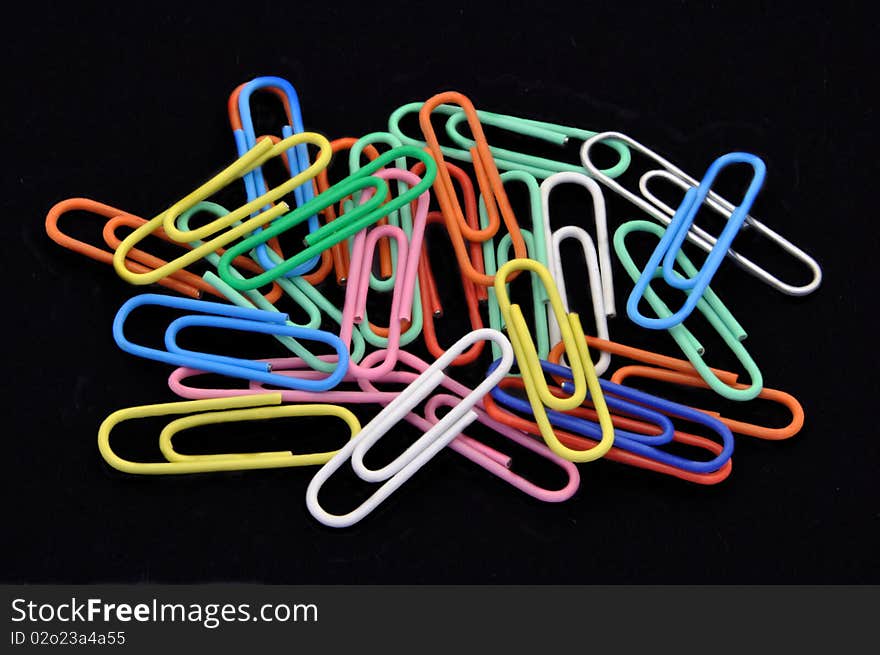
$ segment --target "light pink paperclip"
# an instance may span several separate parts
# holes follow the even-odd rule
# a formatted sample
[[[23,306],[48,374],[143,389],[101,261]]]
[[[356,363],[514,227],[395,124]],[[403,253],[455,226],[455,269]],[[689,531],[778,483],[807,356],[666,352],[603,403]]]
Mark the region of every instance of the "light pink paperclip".
[[[386,359],[373,368],[353,362],[348,366],[355,376],[370,379],[378,379],[393,369],[400,351],[401,321],[410,321],[420,253],[429,205],[429,192],[425,191],[417,198],[410,241],[401,228],[389,225],[378,226],[369,231],[363,230],[357,233],[354,240],[342,316],[340,336],[341,340],[350,347],[354,325],[362,323],[366,314],[366,307],[373,256],[379,239],[386,237],[395,239],[398,245],[396,280],[393,292],[388,332],[388,345],[386,349]],[[394,168],[381,170],[373,175],[381,178],[400,180],[414,187],[422,179],[409,171]],[[372,188],[362,194],[361,202],[366,202],[372,194]]]

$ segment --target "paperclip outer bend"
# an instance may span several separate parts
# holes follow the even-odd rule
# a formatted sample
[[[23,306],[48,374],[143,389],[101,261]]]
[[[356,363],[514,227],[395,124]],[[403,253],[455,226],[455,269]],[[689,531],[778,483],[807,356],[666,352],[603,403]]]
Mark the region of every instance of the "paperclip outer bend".
[[[726,425],[736,434],[768,440],[783,440],[795,436],[802,428],[805,420],[803,407],[796,398],[785,392],[764,387],[756,398],[763,399],[779,403],[788,409],[792,417],[788,425],[778,428],[772,428],[727,418],[714,411],[699,410],[715,417]],[[642,378],[655,380],[696,388],[709,388],[708,384],[695,374],[691,375],[661,368],[631,365],[618,368],[610,379],[619,385],[630,378]],[[746,389],[746,385],[734,383],[734,385]],[[735,374],[731,373],[735,381]]]
[[[390,403],[329,461],[319,470],[309,484],[306,495],[306,504],[311,514],[323,524],[332,527],[348,527],[359,521],[375,509],[428,461],[460,434],[463,429],[478,417],[473,408],[506,374],[513,362],[513,352],[510,342],[498,331],[485,328],[470,333],[461,339],[427,369],[394,400]],[[502,350],[501,362],[494,375],[485,380],[445,416],[390,464],[377,471],[366,469],[361,460],[366,451],[434,389],[441,383],[445,376],[443,371],[457,354],[479,339],[495,341]],[[354,510],[342,515],[330,514],[323,509],[318,499],[319,492],[326,480],[357,452],[360,466],[355,469],[366,475],[366,479],[383,483],[370,497]]]
[[[331,405],[282,405],[280,392],[218,399],[187,401],[131,407],[114,412],[103,421],[98,432],[98,448],[105,461],[114,468],[127,473],[143,475],[178,474],[289,467],[322,464],[334,455],[335,451],[302,455],[295,455],[289,451],[187,456],[174,452],[170,441],[177,432],[200,425],[255,420],[264,420],[289,416],[334,416],[343,420],[354,436],[361,428],[356,417],[347,408]],[[127,420],[181,414],[189,415],[166,424],[160,437],[164,452],[171,462],[135,462],[121,458],[112,449],[109,442],[111,432],[115,426]]]
[[[574,313],[566,314],[554,282],[547,268],[532,260],[515,259],[503,265],[496,276],[495,289],[496,297],[507,328],[534,415],[545,441],[554,453],[571,461],[586,462],[595,460],[607,453],[614,441],[614,430],[601,387],[590,357],[578,315]],[[519,306],[510,302],[506,286],[506,280],[514,270],[526,270],[535,273],[546,288],[548,298],[560,329],[567,356],[567,360],[572,369],[574,388],[572,395],[566,398],[555,396],[547,386],[535,346]],[[580,451],[571,449],[562,444],[556,436],[547,415],[546,407],[562,411],[580,406],[585,399],[588,389],[598,412],[602,435],[598,444],[590,450]]]

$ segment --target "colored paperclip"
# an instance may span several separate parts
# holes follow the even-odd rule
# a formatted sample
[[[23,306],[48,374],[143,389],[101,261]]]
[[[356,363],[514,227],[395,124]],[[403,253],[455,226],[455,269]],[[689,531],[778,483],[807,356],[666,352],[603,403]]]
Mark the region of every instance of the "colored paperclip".
[[[528,136],[562,147],[572,138],[584,140],[594,136],[596,132],[479,110],[475,114],[482,124],[506,130],[521,136]],[[520,170],[528,173],[539,179],[544,179],[555,173],[564,171],[583,172],[581,165],[562,162],[518,152],[489,146],[499,170]],[[459,107],[452,105],[440,105],[433,110],[448,117],[444,130],[458,147],[442,146],[441,151],[444,156],[464,161],[472,161],[471,150],[476,142],[458,132],[459,126],[468,120],[467,114]],[[406,136],[400,127],[400,122],[405,115],[419,113],[423,103],[409,103],[394,110],[389,119],[389,130],[402,141],[410,145],[426,145],[422,141]],[[623,173],[629,165],[631,157],[628,148],[622,144],[614,143],[608,145],[613,148],[620,158],[614,166],[604,170],[605,174],[615,178]]]
[[[505,375],[513,363],[513,351],[507,338],[498,331],[485,328],[470,333],[457,342],[390,403],[315,474],[307,489],[306,502],[310,513],[323,524],[332,527],[348,527],[359,521],[371,512],[435,455],[460,434],[477,416],[473,408]],[[363,465],[363,457],[369,448],[441,383],[445,376],[443,371],[457,355],[477,340],[495,340],[501,345],[502,357],[496,372],[478,385],[473,391],[392,462],[381,469],[374,471]],[[329,514],[321,505],[318,498],[321,487],[333,473],[350,460],[356,473],[364,480],[383,483],[372,495],[354,510],[342,515]]]
[[[210,455],[182,455],[173,450],[172,437],[183,430],[203,425],[243,421],[263,420],[292,416],[334,416],[341,419],[349,428],[352,437],[360,431],[359,421],[347,408],[331,405],[281,405],[281,393],[275,393],[248,395],[232,398],[186,401],[126,408],[112,413],[102,423],[98,432],[98,447],[103,458],[112,467],[123,472],[142,475],[177,474],[306,466],[323,464],[332,458],[337,451],[296,455],[289,451],[214,454]],[[163,453],[169,461],[163,462],[135,462],[121,458],[112,449],[109,442],[111,432],[116,425],[127,420],[182,414],[186,415],[167,424],[159,435]]]
[[[426,152],[407,146],[403,146],[388,151],[301,207],[272,222],[271,226],[239,242],[227,250],[221,258],[218,268],[219,275],[229,284],[239,290],[257,288],[264,285],[291,270],[310,257],[346,240],[361,230],[377,222],[384,216],[419,197],[433,183],[437,167]],[[234,257],[247,252],[258,245],[302,222],[307,217],[357,192],[362,192],[371,187],[376,191],[369,199],[338,218],[305,237],[306,246],[303,250],[263,273],[247,279],[235,279],[229,268]],[[387,164],[401,157],[412,157],[425,163],[426,170],[420,182],[386,202],[388,186],[385,180],[373,175]]]
[[[499,212],[510,235],[516,258],[527,257],[526,246],[519,229],[516,217],[510,204],[473,105],[467,97],[457,92],[446,92],[437,94],[424,103],[419,113],[419,122],[427,144],[427,148],[438,164],[438,171],[434,185],[434,192],[440,205],[460,268],[463,274],[475,284],[487,287],[494,283],[493,277],[485,275],[479,260],[473,263],[468,255],[465,239],[470,242],[482,242],[495,236],[500,228]],[[474,230],[466,221],[446,168],[442,151],[431,121],[431,113],[435,107],[450,101],[460,106],[467,116],[468,123],[475,138],[475,145],[470,150],[479,189],[485,202],[489,220],[489,227]],[[477,250],[476,255],[481,258],[481,254]]]
[[[785,427],[773,428],[727,418],[714,411],[700,410],[717,418],[736,434],[768,440],[782,440],[792,437],[798,433],[804,424],[804,411],[797,399],[785,392],[764,387],[757,397],[779,403],[791,412],[791,420]],[[702,388],[709,388],[708,384],[699,377],[661,368],[631,365],[618,368],[610,379],[619,384],[631,378],[642,378],[662,381],[683,386]],[[737,375],[730,373],[734,380]]]
[[[528,397],[545,443],[558,455],[571,461],[582,462],[593,461],[606,453],[613,443],[614,430],[601,388],[592,363],[578,316],[574,313],[566,314],[550,273],[544,266],[532,260],[516,259],[503,265],[496,276],[495,292],[526,388]],[[546,383],[534,342],[529,334],[521,309],[518,304],[511,304],[506,287],[506,279],[516,270],[525,270],[535,273],[546,288],[551,307],[561,330],[561,335],[573,373],[574,391],[567,399],[553,395]],[[585,451],[576,451],[564,446],[555,435],[548,419],[546,407],[558,410],[574,409],[585,400],[588,389],[598,412],[602,435],[598,446]]]
[[[57,223],[62,216],[71,211],[82,211],[112,220],[116,217],[124,216],[129,217],[133,226],[137,226],[147,223],[145,219],[128,214],[120,209],[87,198],[69,198],[56,203],[49,211],[46,217],[45,227],[48,235],[54,242],[69,250],[76,252],[96,261],[113,265],[113,253],[72,237],[62,232]],[[196,299],[200,298],[203,291],[209,291],[209,286],[197,275],[184,270],[179,270],[168,277],[158,280],[159,284],[182,295]],[[125,265],[132,271],[144,273],[153,269],[149,266],[141,263],[136,259],[126,259]],[[167,238],[162,231],[157,231],[157,236]],[[156,259],[161,265],[166,262]]]
[[[272,76],[263,76],[254,79],[236,88],[231,95],[228,104],[229,116],[239,158],[256,145],[257,139],[250,104],[253,93],[262,89],[269,90],[282,100],[289,124],[282,126],[282,139],[305,132],[298,95],[291,83],[283,78]],[[308,152],[305,144],[299,144],[293,148],[293,157],[288,150],[285,157],[291,176],[296,176],[309,168],[310,164]],[[252,201],[265,192],[266,188],[261,167],[257,166],[244,177],[248,201]],[[313,193],[311,184],[304,184],[292,190],[298,208],[313,198]],[[268,270],[273,265],[266,252],[266,244],[264,243],[256,248],[256,258],[263,267]],[[302,275],[313,269],[319,258],[315,257],[289,272],[286,276]],[[313,215],[308,218],[308,228],[311,233],[319,228],[317,215]]]
[[[630,294],[627,304],[627,314],[632,321],[643,327],[651,329],[668,329],[683,322],[693,311],[720,265],[745,220],[764,181],[766,169],[762,159],[747,153],[730,153],[715,160],[698,186],[688,190],[681,204],[649,259]],[[737,163],[747,163],[753,168],[754,174],[741,203],[733,209],[724,228],[698,272],[685,278],[674,270],[677,256],[701,206],[707,197],[718,174],[728,166]],[[660,266],[664,280],[672,287],[687,291],[686,300],[680,309],[668,316],[646,317],[639,312],[638,305],[647,287],[655,276]]]
[[[283,202],[247,220],[242,220],[267,204],[275,201],[312,178],[329,163],[330,155],[329,143],[323,136],[313,133],[303,133],[287,138],[274,145],[268,139],[261,141],[245,155],[169,208],[134,231],[124,239],[114,254],[113,263],[118,274],[129,283],[141,285],[153,283],[246,235],[288,211],[288,205]],[[306,170],[223,217],[195,230],[180,231],[174,223],[182,213],[226,186],[233,180],[244,175],[257,166],[301,143],[312,143],[320,148],[314,163]],[[230,228],[178,258],[148,273],[134,273],[125,267],[128,254],[140,241],[160,227],[175,241],[184,242],[203,240],[225,228]],[[242,250],[228,259],[229,265],[238,256],[246,253]]]
[[[707,287],[695,306],[705,317],[738,359],[749,375],[750,385],[744,388],[731,386],[720,379],[702,359],[704,349],[683,323],[675,325],[667,330],[700,375],[714,391],[731,400],[744,401],[753,399],[760,393],[763,383],[762,373],[741,342],[747,337],[746,332],[733,317],[718,297]],[[626,236],[632,232],[649,232],[661,238],[665,228],[647,221],[631,221],[620,226],[614,236],[614,248],[628,274],[635,282],[641,274],[627,249]],[[643,295],[658,316],[663,317],[672,313],[655,291],[648,284]],[[687,276],[693,277],[697,272],[695,267],[680,249],[675,256]]]
[[[673,180],[684,189],[699,186],[697,180],[652,150],[628,136],[619,132],[603,132],[592,137],[583,144],[581,151],[582,163],[592,176],[609,188],[634,204],[664,225],[671,223],[675,211],[662,203],[652,203],[653,196],[642,197],[625,188],[617,181],[603,174],[592,162],[590,154],[593,147],[605,141],[621,142],[650,158],[661,169],[650,171],[643,176],[641,186],[646,189],[647,180],[659,175]],[[731,249],[727,250],[726,255],[739,266],[758,279],[784,294],[795,296],[804,296],[816,290],[821,283],[823,273],[816,260],[776,232],[752,216],[745,216],[746,225],[782,248],[787,253],[806,265],[813,277],[808,283],[798,286],[785,283],[747,258]],[[716,242],[716,238],[698,226],[692,225],[687,234],[687,239],[708,253]],[[733,204],[710,190],[704,202],[723,217],[729,217],[735,208]]]
[[[728,477],[732,468],[732,459],[727,457],[721,466],[711,472],[694,472],[621,448],[615,443],[603,459],[667,475],[698,484],[705,485],[717,484]],[[489,415],[505,424],[532,435],[541,436],[540,428],[533,420],[529,420],[500,407],[491,395],[484,399],[484,404]],[[706,451],[714,458],[718,458],[724,451],[725,445],[711,439],[681,431],[676,429],[673,434],[673,441],[678,444],[699,448]],[[627,416],[614,415],[613,419],[615,427],[645,434],[654,434],[657,430],[656,426]],[[591,448],[597,443],[596,439],[556,428],[555,431],[559,438],[566,446],[579,450]],[[587,407],[580,407],[573,410],[568,410],[566,414],[595,422],[598,418],[595,410]],[[524,386],[520,378],[507,377],[500,386]]]
[[[178,298],[154,294],[141,294],[130,299],[121,306],[114,319],[113,336],[118,346],[124,351],[137,356],[177,366],[186,366],[224,375],[263,382],[283,387],[318,391],[333,388],[344,376],[349,364],[348,350],[338,337],[328,332],[286,325],[287,314],[238,307],[225,304]],[[333,372],[320,380],[299,380],[271,373],[271,367],[264,362],[186,350],[177,345],[176,336],[183,328],[201,326],[269,334],[277,334],[316,341],[327,344],[335,350],[338,363]],[[188,311],[201,312],[197,315],[185,315],[170,322],[165,333],[165,351],[132,343],[124,336],[124,324],[132,310],[145,305],[155,305]]]

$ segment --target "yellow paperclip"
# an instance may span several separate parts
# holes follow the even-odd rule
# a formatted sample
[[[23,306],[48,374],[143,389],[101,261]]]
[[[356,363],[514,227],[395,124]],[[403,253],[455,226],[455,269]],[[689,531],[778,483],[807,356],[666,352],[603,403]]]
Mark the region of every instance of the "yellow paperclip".
[[[573,462],[588,462],[599,458],[608,452],[614,442],[614,428],[587,346],[579,316],[575,313],[566,313],[557,288],[547,268],[534,259],[513,259],[498,269],[494,284],[496,298],[510,338],[536,422],[547,445],[557,455]],[[505,280],[515,271],[529,271],[537,275],[546,290],[546,294],[558,324],[572,374],[573,394],[562,399],[551,392],[546,382],[534,341],[518,304],[511,304]],[[601,440],[589,450],[577,450],[565,447],[556,436],[547,414],[547,408],[560,411],[570,410],[580,406],[585,400],[588,390],[596,411],[601,429]]]
[[[131,284],[140,285],[152,284],[231,243],[289,211],[287,203],[281,202],[265,211],[260,210],[317,176],[330,162],[332,151],[329,141],[321,135],[313,132],[304,132],[289,137],[273,145],[270,139],[262,139],[256,146],[208,181],[160,214],[142,225],[122,241],[114,253],[113,264],[118,275]],[[268,160],[282,154],[293,147],[305,143],[319,147],[319,151],[313,163],[305,170],[253,200],[197,229],[181,231],[176,225],[177,218],[198,203],[213,195],[236,179],[242,177]],[[180,242],[206,241],[180,257],[146,273],[136,273],[126,267],[127,254],[143,239],[161,227],[171,239]],[[231,229],[208,241],[204,239],[227,227]],[[248,220],[243,219],[256,212],[260,212]]]
[[[283,405],[281,392],[233,397],[147,405],[118,410],[107,417],[100,426],[98,434],[98,447],[103,458],[113,468],[127,473],[147,475],[176,474],[305,466],[324,464],[339,451],[295,455],[289,451],[200,455],[182,455],[173,450],[172,440],[174,435],[183,430],[202,425],[240,421],[262,420],[291,416],[334,416],[343,420],[350,429],[352,437],[362,430],[359,421],[353,413],[341,406],[318,404]],[[180,414],[191,414],[167,423],[160,435],[160,447],[168,462],[135,462],[123,459],[112,450],[109,443],[110,433],[115,426],[126,420]]]

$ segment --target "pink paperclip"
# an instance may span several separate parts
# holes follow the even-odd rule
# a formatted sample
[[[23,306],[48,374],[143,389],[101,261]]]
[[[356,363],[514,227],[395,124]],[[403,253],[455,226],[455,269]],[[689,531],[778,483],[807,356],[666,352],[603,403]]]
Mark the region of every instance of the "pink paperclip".
[[[385,237],[394,238],[398,243],[396,281],[393,293],[388,335],[387,358],[373,369],[352,361],[348,369],[359,377],[378,379],[393,369],[399,352],[402,321],[410,321],[420,253],[429,205],[429,194],[426,190],[418,198],[413,222],[411,240],[407,239],[406,235],[401,228],[389,225],[381,225],[369,231],[363,230],[355,236],[352,252],[341,324],[340,339],[349,346],[354,326],[364,320],[373,254],[379,239]],[[420,182],[421,178],[408,171],[394,168],[378,171],[374,176],[402,181],[413,186]],[[361,201],[366,202],[373,193],[371,189],[364,193]]]
[[[579,487],[580,479],[578,470],[574,464],[556,455],[544,444],[517,430],[494,420],[486,414],[481,401],[474,409],[478,416],[477,420],[505,437],[555,463],[568,475],[568,483],[560,490],[549,490],[538,486],[510,470],[510,457],[505,455],[498,458],[499,452],[463,433],[449,444],[450,448],[526,494],[545,502],[561,502],[571,497]],[[425,407],[427,418],[411,412],[403,419],[423,431],[427,431],[440,420],[437,414],[438,405],[453,406],[473,390],[446,376],[441,385],[457,395],[437,394],[428,400]],[[399,354],[399,360],[420,373],[428,368],[429,364],[412,354],[402,350]],[[359,379],[358,383],[362,389],[379,394],[384,394],[374,387],[371,380]],[[364,360],[381,359],[383,351],[379,350],[369,354]],[[390,394],[391,398],[379,400],[384,406],[397,394]]]

